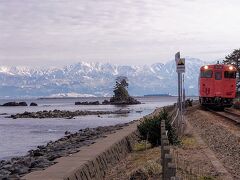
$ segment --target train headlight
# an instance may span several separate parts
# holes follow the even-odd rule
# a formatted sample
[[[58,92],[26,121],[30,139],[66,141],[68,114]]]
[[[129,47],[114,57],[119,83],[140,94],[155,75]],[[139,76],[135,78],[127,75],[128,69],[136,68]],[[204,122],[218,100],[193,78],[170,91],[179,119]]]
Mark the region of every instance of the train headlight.
[[[233,66],[231,66],[230,65],[229,70],[233,70]]]
[[[205,64],[204,69],[207,70],[208,68],[207,64],[206,66]]]

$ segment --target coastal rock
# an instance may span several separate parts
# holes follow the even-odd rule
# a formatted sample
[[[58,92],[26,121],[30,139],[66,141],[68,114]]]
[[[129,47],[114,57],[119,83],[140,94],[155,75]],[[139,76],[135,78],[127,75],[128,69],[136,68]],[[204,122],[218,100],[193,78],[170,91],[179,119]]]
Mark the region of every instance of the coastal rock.
[[[10,171],[4,169],[0,169],[0,179],[8,179],[8,178],[11,173]]]
[[[9,102],[2,105],[3,106],[19,106],[19,103],[15,102]]]
[[[33,102],[29,104],[31,105],[29,106],[38,106],[38,104]]]
[[[32,168],[43,168],[47,167],[53,163],[51,162],[47,159],[44,157],[39,157],[39,158],[33,161],[30,166]]]
[[[27,106],[27,103],[25,102],[18,102],[20,103],[14,102],[8,102],[2,105],[3,106]]]
[[[101,103],[104,105],[109,105],[111,103],[107,100],[105,100]]]
[[[63,134],[67,135],[72,134],[68,131],[64,131],[66,132]]]
[[[26,102],[19,102],[19,106],[28,106]]]
[[[12,166],[11,173],[12,174],[19,174],[19,175],[28,173],[29,169],[29,168],[23,165],[19,164],[15,164]]]
[[[2,169],[10,171],[9,170],[11,169],[12,165],[13,164],[7,164],[3,166],[2,165]]]
[[[127,99],[118,99],[114,97],[110,99],[110,104],[115,105],[130,105],[141,104],[141,102],[137,100],[132,97],[129,96]]]
[[[91,102],[86,101],[84,102],[75,102],[75,105],[100,105],[99,101],[95,101]]]

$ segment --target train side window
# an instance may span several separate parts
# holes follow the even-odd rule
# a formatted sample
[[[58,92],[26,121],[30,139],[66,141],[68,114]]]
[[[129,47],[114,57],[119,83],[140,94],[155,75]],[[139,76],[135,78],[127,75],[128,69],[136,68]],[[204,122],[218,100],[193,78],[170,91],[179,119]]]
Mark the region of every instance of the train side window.
[[[200,77],[203,78],[212,78],[212,70],[204,70],[206,71],[201,71],[201,73]]]
[[[225,71],[224,74],[224,78],[228,78],[235,79],[236,77],[236,72]]]
[[[215,72],[215,80],[221,80],[222,78],[222,72]]]

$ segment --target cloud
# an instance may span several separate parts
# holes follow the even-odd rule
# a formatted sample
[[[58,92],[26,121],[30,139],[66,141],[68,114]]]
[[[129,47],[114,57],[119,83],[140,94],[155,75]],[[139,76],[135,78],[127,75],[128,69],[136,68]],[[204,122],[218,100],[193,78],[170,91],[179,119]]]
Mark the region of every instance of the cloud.
[[[240,39],[239,35],[240,25],[236,22],[240,21],[238,14],[238,8],[240,4],[237,0],[228,0],[230,1],[216,0],[211,1],[203,0],[196,0],[192,1],[186,0],[125,0],[121,1],[101,0],[44,0],[40,1],[34,0],[23,0],[19,1],[15,0],[10,1],[6,0],[0,0],[0,60],[1,64],[38,64],[55,63],[64,64],[68,63],[66,59],[70,62],[81,60],[102,61],[110,61],[115,63],[132,64],[141,64],[152,63],[166,59],[172,58],[175,51],[182,50],[184,54],[207,59],[218,58],[231,49],[238,48]]]

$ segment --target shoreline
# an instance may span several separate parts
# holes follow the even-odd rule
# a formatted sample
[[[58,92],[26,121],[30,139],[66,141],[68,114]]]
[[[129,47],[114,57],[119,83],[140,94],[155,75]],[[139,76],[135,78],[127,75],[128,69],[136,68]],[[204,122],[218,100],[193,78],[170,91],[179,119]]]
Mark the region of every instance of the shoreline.
[[[37,146],[37,148],[29,150],[27,154],[23,156],[12,157],[11,159],[7,160],[0,160],[0,179],[5,178],[9,178],[9,179],[13,178],[17,179],[31,172],[45,169],[56,163],[54,160],[61,157],[65,157],[78,152],[81,150],[79,148],[85,147],[95,143],[95,140],[105,138],[107,135],[115,133],[118,130],[122,129],[127,126],[139,120],[130,121],[132,122],[106,126],[99,126],[95,128],[89,128],[81,129],[77,132],[73,133],[65,132],[65,136],[55,141],[50,141],[45,145]]]
[[[41,145],[34,149],[29,150],[26,155],[22,156],[17,156],[7,160],[0,160],[0,179],[4,178],[9,179],[19,179],[24,176],[30,173],[43,170],[57,163],[56,160],[62,157],[68,157],[74,154],[79,152],[82,148],[87,147],[95,143],[95,141],[100,140],[105,138],[109,135],[115,134],[116,131],[124,129],[124,128],[136,123],[159,112],[163,108],[161,107],[156,108],[150,113],[136,120],[133,120],[127,123],[122,123],[114,125],[106,126],[99,126],[95,128],[89,128],[81,129],[74,133],[65,132],[65,136],[55,141],[50,141],[45,145]]]

